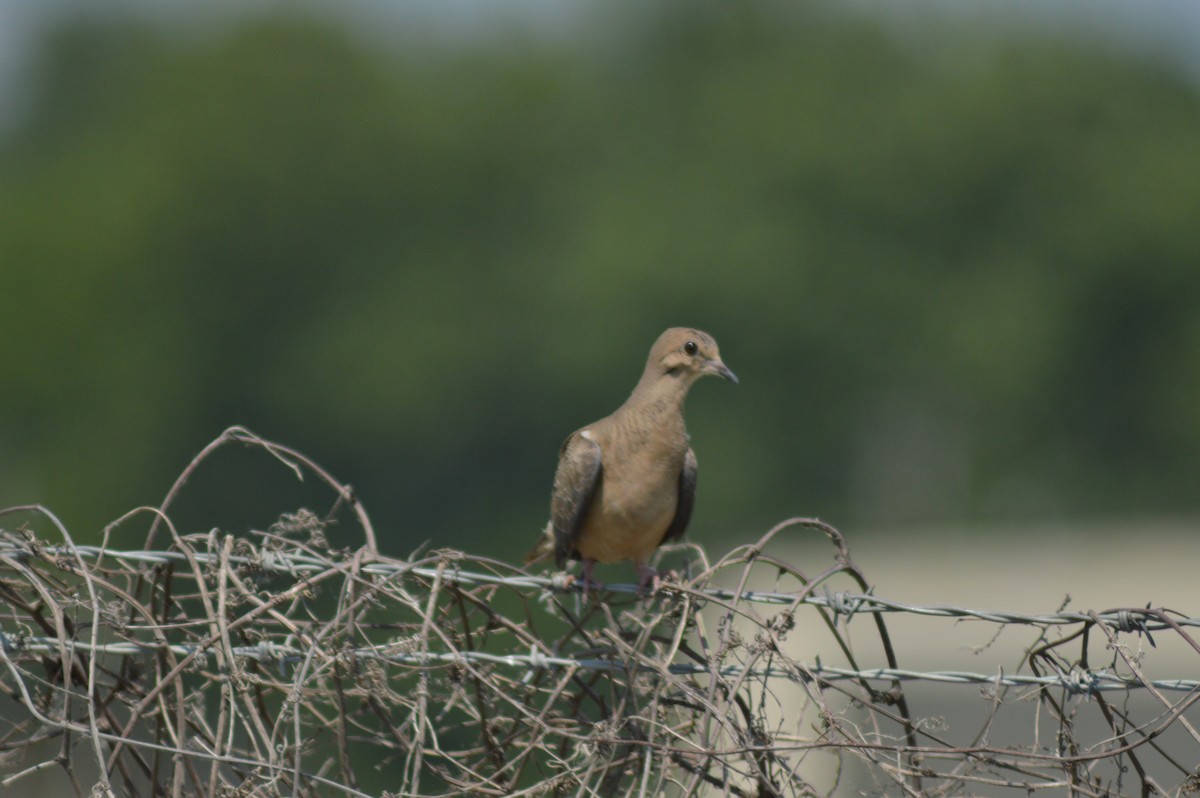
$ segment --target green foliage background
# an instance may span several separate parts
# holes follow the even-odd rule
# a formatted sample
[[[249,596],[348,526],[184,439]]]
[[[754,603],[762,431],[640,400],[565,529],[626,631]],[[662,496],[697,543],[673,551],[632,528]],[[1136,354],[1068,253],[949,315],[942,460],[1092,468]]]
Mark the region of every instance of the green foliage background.
[[[592,8],[590,22],[559,38],[506,33],[448,42],[399,25],[363,38],[333,20],[267,14],[191,31],[117,17],[72,20],[45,42],[27,88],[28,112],[0,141],[0,364],[0,504],[43,502],[86,540],[131,506],[156,503],[193,453],[233,422],[301,449],[355,485],[394,555],[427,539],[513,559],[543,524],[557,445],[569,430],[611,411],[633,387],[652,339],[667,325],[694,325],[714,333],[742,385],[702,382],[689,399],[689,423],[702,468],[693,536],[721,548],[791,514],[818,515],[847,528],[892,523],[1196,513],[1200,450],[1200,105],[1196,87],[1168,70],[1070,42],[948,29],[916,42],[821,5],[679,3],[652,12]],[[214,462],[181,509],[183,527],[263,525],[298,501],[277,469],[229,458]]]

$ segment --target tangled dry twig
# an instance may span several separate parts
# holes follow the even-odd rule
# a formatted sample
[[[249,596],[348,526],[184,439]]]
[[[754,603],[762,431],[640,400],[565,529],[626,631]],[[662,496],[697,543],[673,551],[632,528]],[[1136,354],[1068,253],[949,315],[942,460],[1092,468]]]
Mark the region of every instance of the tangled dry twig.
[[[43,507],[11,508],[6,517],[27,522],[0,535],[0,683],[12,700],[0,716],[0,787],[17,788],[56,771],[79,797],[96,788],[120,795],[703,795],[766,796],[839,794],[850,786],[867,793],[918,795],[1069,787],[1076,795],[1181,794],[1197,788],[1200,741],[1193,713],[1200,684],[1154,682],[1120,644],[1118,636],[1164,629],[1197,649],[1184,619],[1160,609],[1080,617],[1066,634],[1049,635],[1054,622],[1033,620],[1040,633],[1022,663],[1029,687],[998,679],[986,688],[976,734],[966,741],[951,738],[911,706],[883,612],[865,605],[871,589],[837,530],[815,519],[791,519],[713,563],[699,547],[688,547],[693,571],[649,599],[617,591],[587,598],[501,562],[445,550],[398,561],[376,552],[369,519],[350,490],[297,453],[235,427],[192,462],[155,516],[146,544],[170,542],[159,551],[129,552],[76,546],[64,526]],[[334,551],[325,539],[327,517],[301,510],[252,535],[183,534],[170,523],[170,505],[183,482],[213,449],[233,442],[262,448],[293,468],[316,472],[334,491],[334,510],[355,518],[367,542],[360,550]],[[1099,672],[1088,665],[1089,638],[1102,638],[1124,670],[1109,687],[1147,687],[1156,709],[1105,699]],[[832,566],[809,575],[777,554],[782,536],[799,531],[821,534],[834,548]],[[1050,742],[992,743],[989,731],[1003,708],[1033,707],[1034,724],[1052,723]],[[828,637],[797,655],[793,643],[800,615],[817,616]],[[1085,705],[1099,711],[1106,733],[1087,741],[1079,714]],[[868,653],[883,672],[873,674],[860,666],[858,651]],[[854,597],[826,592],[834,582],[854,587]]]

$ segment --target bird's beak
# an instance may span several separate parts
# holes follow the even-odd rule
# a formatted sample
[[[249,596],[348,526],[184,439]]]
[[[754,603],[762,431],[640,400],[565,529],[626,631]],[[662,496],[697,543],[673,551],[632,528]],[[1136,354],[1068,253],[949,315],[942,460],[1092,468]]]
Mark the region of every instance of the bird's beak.
[[[706,360],[704,366],[704,371],[724,378],[737,385],[739,381],[735,373],[726,366],[720,359]]]

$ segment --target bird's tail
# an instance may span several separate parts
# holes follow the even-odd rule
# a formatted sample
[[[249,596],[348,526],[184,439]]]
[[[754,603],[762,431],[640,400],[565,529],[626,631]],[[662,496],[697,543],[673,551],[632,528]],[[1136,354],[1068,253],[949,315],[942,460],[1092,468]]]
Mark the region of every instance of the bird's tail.
[[[554,551],[554,540],[551,522],[547,524],[541,536],[535,546],[526,553],[523,559],[523,565],[530,565],[541,561],[553,555]]]

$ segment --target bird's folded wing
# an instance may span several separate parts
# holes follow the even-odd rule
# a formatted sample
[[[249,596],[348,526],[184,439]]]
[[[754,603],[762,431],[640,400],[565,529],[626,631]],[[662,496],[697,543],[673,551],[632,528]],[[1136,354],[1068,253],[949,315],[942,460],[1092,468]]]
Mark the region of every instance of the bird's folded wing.
[[[554,533],[556,565],[560,568],[565,567],[567,559],[576,556],[576,546],[583,521],[586,516],[600,479],[602,468],[602,453],[599,444],[577,431],[567,438],[562,447],[555,477],[551,505],[551,519]]]
[[[663,543],[668,542],[682,537],[690,520],[694,504],[697,478],[697,460],[693,450],[688,448],[680,474],[677,506],[675,515],[663,538]]]

